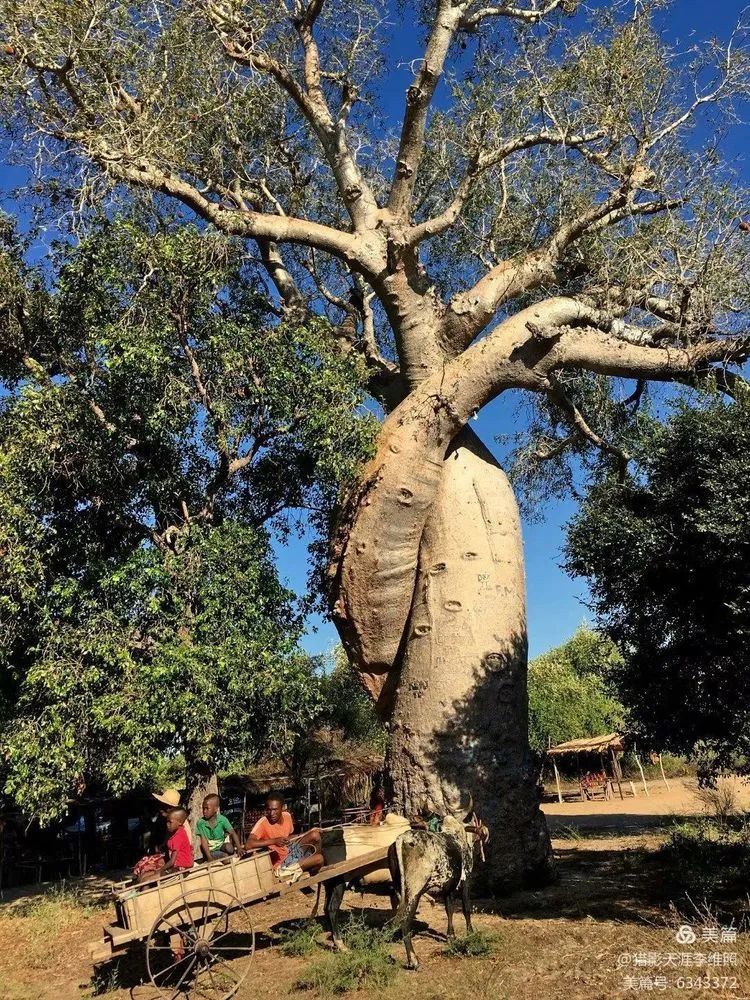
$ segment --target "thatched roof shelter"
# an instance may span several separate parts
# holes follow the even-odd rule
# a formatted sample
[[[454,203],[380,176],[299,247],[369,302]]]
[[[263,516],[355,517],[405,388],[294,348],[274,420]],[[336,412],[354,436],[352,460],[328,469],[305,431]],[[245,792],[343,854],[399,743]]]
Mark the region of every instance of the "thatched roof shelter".
[[[615,752],[623,752],[624,748],[623,741],[623,736],[617,733],[611,733],[600,736],[581,738],[561,743],[548,749],[547,753],[553,755],[559,755],[591,752],[603,754],[611,750]]]
[[[590,795],[584,787],[588,780],[581,776],[579,754],[597,754],[601,762],[604,791],[604,796],[608,798],[611,793],[611,785],[606,773],[605,759],[609,760],[611,768],[611,777],[617,784],[621,798],[623,799],[622,782],[622,772],[616,755],[624,751],[623,736],[617,733],[609,733],[600,736],[581,738],[561,743],[547,750],[547,754],[551,757],[556,781],[558,801],[563,801],[558,770],[555,761],[555,756],[574,755],[578,763],[580,792],[582,800]]]

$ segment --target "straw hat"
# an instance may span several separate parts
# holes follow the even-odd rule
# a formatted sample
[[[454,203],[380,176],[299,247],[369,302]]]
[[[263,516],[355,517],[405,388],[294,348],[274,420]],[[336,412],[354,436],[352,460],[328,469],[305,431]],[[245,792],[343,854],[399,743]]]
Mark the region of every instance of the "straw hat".
[[[174,788],[167,788],[158,793],[152,793],[152,797],[161,803],[174,808],[180,806],[180,794],[178,789]]]

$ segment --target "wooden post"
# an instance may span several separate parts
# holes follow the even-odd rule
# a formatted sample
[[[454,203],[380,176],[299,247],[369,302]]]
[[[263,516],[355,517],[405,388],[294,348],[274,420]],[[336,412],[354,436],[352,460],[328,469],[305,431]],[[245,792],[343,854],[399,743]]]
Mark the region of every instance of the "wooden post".
[[[620,796],[622,800],[624,800],[619,773],[618,774],[619,768],[614,751],[611,746],[609,750],[614,778],[617,783]]]
[[[637,795],[634,784],[632,780],[629,780],[629,783],[633,797],[637,797]]]
[[[670,785],[666,778],[663,766],[662,758],[662,754],[659,752],[658,759],[659,757],[659,762],[662,778],[668,790],[670,790]]]
[[[557,791],[558,798],[559,804],[563,802],[561,791],[559,775],[554,758],[552,756],[552,762],[555,776]]]
[[[583,786],[582,781],[581,767],[580,756],[580,752],[576,752],[575,755],[579,784],[579,792],[581,801],[586,801],[586,797]]]
[[[639,757],[636,753],[634,756],[641,775],[644,791],[646,796],[649,797],[649,793],[646,781],[644,772]]]

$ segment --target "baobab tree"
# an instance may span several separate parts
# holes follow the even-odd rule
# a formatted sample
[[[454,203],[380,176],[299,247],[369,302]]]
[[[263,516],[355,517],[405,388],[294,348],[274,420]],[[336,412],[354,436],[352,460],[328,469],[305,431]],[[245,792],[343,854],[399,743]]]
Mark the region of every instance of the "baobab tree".
[[[715,41],[683,51],[665,44],[657,30],[669,11],[661,0],[630,0],[590,14],[572,0],[434,0],[385,13],[365,0],[188,0],[80,0],[0,0],[4,113],[17,149],[27,148],[61,195],[75,187],[78,213],[117,184],[177,202],[193,216],[256,247],[278,309],[291,314],[326,310],[340,350],[361,352],[369,369],[369,390],[385,411],[376,452],[349,493],[333,532],[328,581],[332,613],[349,655],[390,729],[387,769],[390,796],[405,811],[444,811],[470,790],[494,830],[488,878],[495,887],[545,870],[549,845],[528,763],[523,555],[516,502],[504,470],[467,425],[471,417],[502,392],[522,389],[569,424],[570,431],[540,443],[533,453],[541,463],[585,441],[619,464],[628,459],[601,433],[576,392],[576,372],[629,381],[621,406],[636,405],[645,382],[720,379],[749,353],[743,333],[749,258],[742,194],[722,160],[720,139],[748,91],[748,60],[740,28],[723,48]],[[388,114],[392,87],[406,92],[400,116]]]

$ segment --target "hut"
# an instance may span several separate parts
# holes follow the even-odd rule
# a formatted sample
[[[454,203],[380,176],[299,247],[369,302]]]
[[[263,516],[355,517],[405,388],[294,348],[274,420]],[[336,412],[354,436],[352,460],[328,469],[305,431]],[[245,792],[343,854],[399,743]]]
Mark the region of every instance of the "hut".
[[[559,802],[563,802],[557,763],[559,757],[574,757],[577,766],[580,798],[584,801],[598,797],[609,799],[613,794],[613,783],[617,785],[620,797],[624,798],[622,786],[623,780],[622,771],[618,757],[624,750],[624,736],[617,733],[610,733],[599,736],[582,738],[561,743],[546,750],[554,771]],[[631,792],[635,795],[635,788],[630,781]],[[600,766],[596,770],[596,761]]]

